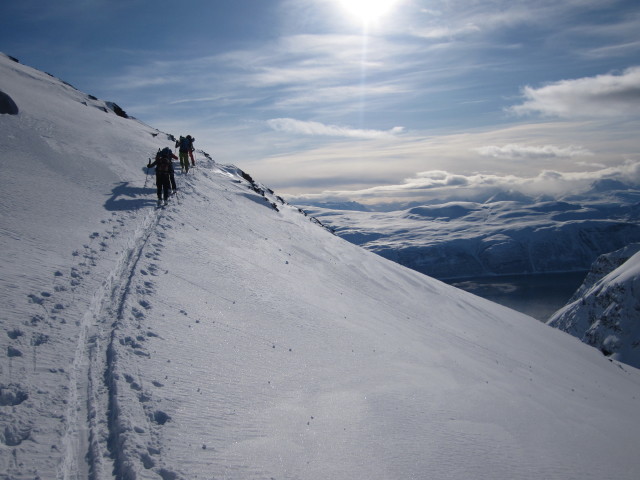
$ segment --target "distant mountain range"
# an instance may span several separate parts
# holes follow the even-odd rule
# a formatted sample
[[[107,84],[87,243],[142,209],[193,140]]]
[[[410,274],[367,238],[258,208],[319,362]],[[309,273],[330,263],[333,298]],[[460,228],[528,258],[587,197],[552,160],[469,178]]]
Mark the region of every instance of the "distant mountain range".
[[[482,201],[454,201],[432,204],[407,206],[403,209],[388,211],[376,211],[361,205],[356,209],[354,205],[320,204],[301,206],[310,214],[319,218],[342,238],[415,270],[440,279],[449,279],[479,276],[557,272],[586,271],[599,255],[617,250],[631,243],[640,242],[640,187],[614,180],[605,179],[594,182],[586,192],[568,194],[560,198],[542,197],[532,198],[518,192],[504,191]]]

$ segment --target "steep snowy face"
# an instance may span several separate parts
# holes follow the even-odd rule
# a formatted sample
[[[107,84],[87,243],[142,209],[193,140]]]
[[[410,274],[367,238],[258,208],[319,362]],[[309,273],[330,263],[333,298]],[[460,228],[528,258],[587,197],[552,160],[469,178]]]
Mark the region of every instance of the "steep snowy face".
[[[148,221],[146,211],[153,203],[152,190],[145,188],[145,165],[149,155],[168,143],[167,136],[135,120],[118,117],[107,103],[80,91],[52,76],[16,62],[0,53],[0,88],[16,107],[11,114],[0,114],[0,250],[2,274],[0,278],[0,439],[0,478],[87,478],[89,469],[84,457],[90,453],[88,436],[78,433],[87,430],[89,410],[95,419],[92,441],[98,442],[97,423],[105,424],[108,402],[104,396],[89,406],[87,385],[102,385],[100,377],[105,371],[102,360],[96,363],[88,352],[97,350],[99,342],[104,342],[95,318],[103,302],[109,302],[118,274],[127,263],[128,253]],[[107,478],[98,469],[94,469],[93,478]],[[98,457],[108,451],[102,440],[100,453],[93,453]]]
[[[584,342],[598,349],[607,356],[636,367],[640,369],[640,294],[640,244],[633,244],[618,251],[601,256],[593,265],[584,283],[566,306],[554,314],[547,323],[551,326],[562,330],[579,338]]]
[[[640,372],[603,357],[598,351],[538,321],[460,291],[351,244],[330,233],[236,167],[219,165],[198,151],[195,168],[186,175],[176,174],[178,191],[165,208],[155,208],[155,176],[146,170],[147,158],[159,148],[172,145],[167,136],[135,120],[115,114],[108,105],[53,78],[0,56],[2,86],[19,108],[17,115],[0,115],[0,151],[13,161],[0,163],[0,264],[0,475],[13,479],[255,479],[510,479],[610,478],[636,480],[638,475]]]
[[[503,275],[587,270],[598,255],[619,249],[628,243],[640,241],[640,227],[638,223],[640,191],[615,183],[605,184],[587,195],[567,201],[539,202],[521,197],[519,201],[491,199],[485,203],[453,202],[437,205],[428,205],[395,212],[368,212],[337,210],[315,207],[304,207],[312,214],[320,217],[343,238],[417,271],[442,279],[447,279],[499,274]]]

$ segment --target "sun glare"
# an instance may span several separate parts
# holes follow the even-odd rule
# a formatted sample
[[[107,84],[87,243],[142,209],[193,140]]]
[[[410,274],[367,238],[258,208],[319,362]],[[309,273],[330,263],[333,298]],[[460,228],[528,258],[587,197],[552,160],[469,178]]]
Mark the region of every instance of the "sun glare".
[[[398,0],[337,0],[339,5],[355,20],[364,24],[376,23],[392,10]]]

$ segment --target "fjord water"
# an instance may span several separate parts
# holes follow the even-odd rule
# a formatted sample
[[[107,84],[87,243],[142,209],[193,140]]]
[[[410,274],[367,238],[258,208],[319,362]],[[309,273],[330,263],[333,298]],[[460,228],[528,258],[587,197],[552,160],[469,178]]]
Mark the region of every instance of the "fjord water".
[[[533,317],[544,322],[557,310],[563,307],[583,282],[587,272],[569,272],[567,273],[551,273],[528,275],[497,276],[450,280],[445,282],[463,290]]]

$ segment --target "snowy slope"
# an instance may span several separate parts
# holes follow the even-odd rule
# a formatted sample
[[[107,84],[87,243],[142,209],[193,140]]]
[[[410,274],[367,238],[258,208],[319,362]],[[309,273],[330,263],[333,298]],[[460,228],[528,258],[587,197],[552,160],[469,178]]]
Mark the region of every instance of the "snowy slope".
[[[478,202],[455,201],[386,212],[374,212],[330,209],[313,206],[303,208],[319,218],[343,238],[417,271],[442,279],[462,278],[476,276],[575,271],[586,271],[598,255],[616,250],[632,242],[640,242],[640,191],[618,182],[600,182],[584,195],[568,197],[565,201],[542,200],[521,195],[516,199],[506,200],[494,197]]]
[[[597,348],[606,355],[640,369],[640,244],[633,244],[618,251],[603,255],[595,262],[584,283],[567,305],[553,315],[547,323],[579,338],[584,342]]]
[[[2,271],[0,338],[0,479],[343,479],[570,479],[637,479],[640,469],[637,446],[640,435],[640,371],[606,359],[598,351],[535,320],[416,273],[338,238],[254,183],[235,167],[218,165],[199,154],[193,175],[177,177],[180,193],[165,209],[154,209],[155,191],[144,183],[146,156],[170,142],[149,127],[96,108],[97,102],[54,79],[0,56],[0,88],[20,107],[18,115],[0,115],[2,170],[0,196]]]

